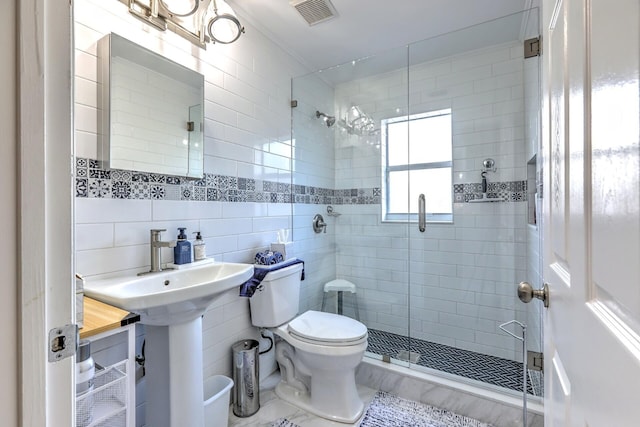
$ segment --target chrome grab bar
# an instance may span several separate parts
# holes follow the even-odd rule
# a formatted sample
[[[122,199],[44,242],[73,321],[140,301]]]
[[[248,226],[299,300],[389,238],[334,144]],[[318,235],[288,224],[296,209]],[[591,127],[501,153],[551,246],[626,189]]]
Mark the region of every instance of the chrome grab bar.
[[[425,196],[424,194],[420,194],[418,200],[418,227],[420,232],[424,232],[426,228],[426,215],[425,200]]]

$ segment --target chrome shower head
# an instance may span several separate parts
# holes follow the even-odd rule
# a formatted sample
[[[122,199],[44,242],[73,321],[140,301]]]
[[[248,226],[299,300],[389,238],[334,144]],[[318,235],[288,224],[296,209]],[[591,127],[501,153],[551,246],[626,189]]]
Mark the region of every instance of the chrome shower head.
[[[332,127],[335,123],[336,122],[336,118],[333,116],[327,116],[326,119],[326,123],[328,127]]]
[[[494,172],[496,172],[495,160],[491,158],[488,158],[483,161],[483,172],[489,171]]]
[[[319,111],[316,111],[316,118],[320,118],[323,120],[327,127],[331,127],[335,124],[336,120],[335,116],[329,116]]]

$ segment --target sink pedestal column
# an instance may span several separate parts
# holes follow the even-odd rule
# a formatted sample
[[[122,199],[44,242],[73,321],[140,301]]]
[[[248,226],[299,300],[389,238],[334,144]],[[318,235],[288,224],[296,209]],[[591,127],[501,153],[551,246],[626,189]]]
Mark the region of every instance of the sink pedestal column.
[[[167,326],[159,326],[145,325],[146,337],[145,351],[146,389],[146,424],[155,427],[203,427],[204,423],[202,330],[202,319],[200,315],[197,318],[184,323]]]

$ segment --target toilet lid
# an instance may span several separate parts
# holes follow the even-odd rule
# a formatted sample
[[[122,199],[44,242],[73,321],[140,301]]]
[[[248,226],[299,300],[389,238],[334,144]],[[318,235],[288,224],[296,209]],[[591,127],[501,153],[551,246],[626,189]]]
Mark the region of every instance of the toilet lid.
[[[345,316],[328,313],[313,311],[307,311],[290,322],[288,328],[290,333],[306,339],[330,343],[348,342],[360,340],[367,334],[367,329],[365,325],[355,320]]]

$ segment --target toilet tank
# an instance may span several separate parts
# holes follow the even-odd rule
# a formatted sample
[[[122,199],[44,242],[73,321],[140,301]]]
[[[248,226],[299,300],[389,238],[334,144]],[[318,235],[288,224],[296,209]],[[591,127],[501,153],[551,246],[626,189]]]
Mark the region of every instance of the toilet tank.
[[[277,270],[271,271],[267,274],[256,291],[250,299],[251,322],[254,326],[263,327],[276,327],[288,322],[298,314],[299,308],[300,284],[303,264],[299,263],[294,265]]]

